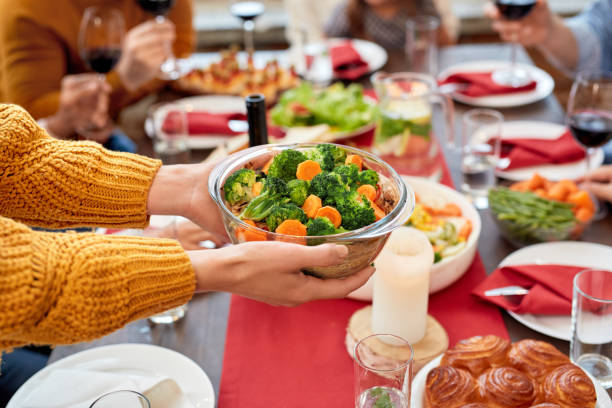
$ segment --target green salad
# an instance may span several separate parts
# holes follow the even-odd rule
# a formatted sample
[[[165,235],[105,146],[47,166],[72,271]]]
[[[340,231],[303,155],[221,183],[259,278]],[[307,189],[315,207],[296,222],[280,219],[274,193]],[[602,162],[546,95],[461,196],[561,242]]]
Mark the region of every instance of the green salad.
[[[287,127],[312,126],[322,124],[326,124],[338,131],[353,131],[375,121],[376,107],[364,98],[362,85],[352,84],[346,87],[341,83],[334,84],[323,90],[316,90],[308,83],[303,82],[300,86],[283,93],[278,103],[271,111],[270,116],[272,121],[275,125]]]

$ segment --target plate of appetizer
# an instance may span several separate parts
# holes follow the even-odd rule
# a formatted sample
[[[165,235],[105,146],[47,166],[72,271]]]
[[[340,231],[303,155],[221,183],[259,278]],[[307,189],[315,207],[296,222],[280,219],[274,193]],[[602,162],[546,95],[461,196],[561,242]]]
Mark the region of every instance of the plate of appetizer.
[[[411,408],[456,407],[485,408],[489,406],[518,407],[539,407],[539,404],[548,404],[541,407],[590,408],[612,408],[612,401],[601,385],[578,366],[571,363],[569,358],[549,343],[528,339],[512,343],[496,336],[489,335],[474,337],[460,341],[457,345],[423,367],[415,376],[412,383]]]
[[[450,187],[422,178],[407,176],[401,176],[402,180],[414,190],[416,199],[415,209],[406,225],[420,230],[428,237],[434,249],[435,259],[430,275],[430,293],[434,293],[443,289],[452,284],[462,276],[470,266],[474,258],[481,229],[481,220],[478,212],[472,204],[462,195]],[[350,298],[367,301],[372,299],[372,288],[373,282],[371,278],[365,285],[350,294]]]

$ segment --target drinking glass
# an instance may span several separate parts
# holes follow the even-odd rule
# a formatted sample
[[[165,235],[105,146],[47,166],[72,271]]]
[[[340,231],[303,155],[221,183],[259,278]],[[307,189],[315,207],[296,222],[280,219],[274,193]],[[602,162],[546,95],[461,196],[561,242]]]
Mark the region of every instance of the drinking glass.
[[[495,169],[499,162],[501,146],[501,127],[504,118],[500,112],[489,109],[474,109],[467,112],[463,115],[462,149],[461,154],[462,190],[471,197],[476,207],[480,209],[488,208],[488,190],[495,185]]]
[[[572,336],[570,346],[570,360],[583,368],[599,381],[604,388],[612,388],[612,271],[593,269],[588,269],[578,273],[574,278],[572,308]]]
[[[405,340],[397,336],[386,334],[374,334],[360,340],[355,347],[354,354],[354,377],[355,407],[360,408],[373,408],[377,407],[398,408],[408,408],[410,404],[413,363],[413,350],[411,345]],[[392,344],[398,347],[407,347],[410,351],[410,356],[407,360],[394,362],[386,361],[381,362],[379,356],[373,352],[381,342],[387,347]]]
[[[155,16],[155,21],[158,23],[162,23],[166,21],[166,16],[173,6],[175,1],[176,0],[137,0],[140,7],[145,11]],[[174,56],[172,50],[172,45],[170,45],[170,57],[165,61],[164,61],[160,67],[160,71],[159,78],[165,80],[177,80],[182,74],[182,68],[178,61]]]
[[[87,8],[84,13],[81,22],[78,37],[78,46],[81,57],[90,69],[98,73],[98,80],[103,84],[106,80],[105,75],[113,69],[121,57],[122,42],[125,34],[125,22],[122,13],[117,9],[105,7],[92,6]],[[84,129],[80,129],[79,133],[97,132],[106,126],[99,127],[93,124]]]
[[[254,35],[255,19],[265,12],[265,5],[263,1],[251,1],[231,0],[230,13],[241,20],[244,34],[245,50],[250,56],[254,51]]]
[[[492,76],[493,80],[503,85],[514,87],[518,87],[523,86],[530,82],[531,78],[528,72],[518,67],[516,63],[516,57],[518,46],[518,42],[514,41],[511,44],[511,62],[509,68],[501,69],[495,71]],[[495,0],[495,3],[500,13],[508,20],[519,20],[525,17],[531,10],[536,3],[536,0]]]
[[[408,61],[408,66],[410,71],[424,73],[436,76],[438,68],[438,51],[437,40],[440,21],[437,17],[431,16],[416,16],[408,19],[406,23],[406,54]]]
[[[91,404],[90,408],[150,408],[150,403],[146,397],[138,392],[126,390],[117,391],[111,392],[102,396]]]
[[[573,136],[578,143],[586,149],[587,172],[593,170],[593,159],[597,148],[602,146],[612,140],[612,71],[585,71],[578,74],[572,86],[568,102],[566,122]],[[599,204],[597,213],[593,219],[598,220],[604,218],[607,213],[607,206],[603,203]]]
[[[175,103],[168,103],[154,106],[149,113],[150,118],[153,125],[153,142],[155,154],[165,164],[182,164],[190,162],[190,150],[188,142],[188,122],[186,109],[183,105]]]

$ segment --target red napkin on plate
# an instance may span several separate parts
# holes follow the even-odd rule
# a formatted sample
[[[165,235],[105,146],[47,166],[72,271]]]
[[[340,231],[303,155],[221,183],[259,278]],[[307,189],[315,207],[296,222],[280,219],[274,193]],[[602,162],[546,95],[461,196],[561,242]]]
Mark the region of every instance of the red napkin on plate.
[[[510,163],[506,170],[548,164],[559,164],[571,162],[583,159],[585,156],[585,151],[574,139],[569,131],[565,131],[559,138],[552,140],[535,139],[525,138],[508,139],[502,141],[502,157],[509,159]]]
[[[246,120],[246,116],[241,113],[211,113],[203,111],[194,111],[192,112],[187,112],[188,132],[191,135],[216,135],[214,136],[225,135],[232,136],[238,134],[229,128],[229,120]],[[176,123],[177,117],[169,113],[162,127],[164,131],[169,131],[178,125]]]
[[[519,314],[570,315],[572,302],[573,282],[575,274],[587,268],[583,267],[560,265],[533,265],[526,265],[508,266],[496,269],[487,279],[477,286],[472,293],[483,300],[493,303],[505,309]],[[529,293],[521,298],[517,305],[503,296],[488,297],[483,294],[487,290],[516,285],[530,289]]]
[[[341,79],[354,80],[359,78],[369,72],[369,65],[363,60],[350,41],[347,41],[330,48],[330,56],[333,70],[336,77]]]
[[[470,97],[481,97],[493,95],[499,95],[531,91],[535,89],[538,84],[534,81],[520,87],[514,87],[498,84],[492,78],[492,72],[468,72],[464,73],[456,73],[449,76],[440,82],[439,85],[458,83],[459,84],[466,84],[469,86],[464,90],[459,92]]]

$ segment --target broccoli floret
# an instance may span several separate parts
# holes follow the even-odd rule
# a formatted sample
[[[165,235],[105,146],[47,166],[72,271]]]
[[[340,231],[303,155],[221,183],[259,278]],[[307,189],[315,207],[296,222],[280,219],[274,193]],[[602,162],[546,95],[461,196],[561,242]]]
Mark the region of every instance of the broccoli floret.
[[[336,233],[336,229],[333,224],[328,218],[324,217],[318,217],[309,221],[307,225],[307,236],[320,236],[334,234]]]
[[[373,170],[369,169],[360,172],[359,175],[358,179],[358,183],[362,185],[365,184],[369,184],[375,187],[376,187],[377,184],[379,180],[379,176],[377,172]]]
[[[268,171],[268,177],[276,177],[282,179],[287,182],[296,178],[297,166],[308,158],[301,152],[296,150],[289,149],[283,151],[275,157]]]
[[[374,211],[366,197],[357,193],[354,191],[348,191],[335,198],[336,209],[340,212],[342,218],[342,222],[341,226],[347,230],[354,230],[365,226],[375,222],[375,218]]]
[[[267,216],[266,221],[269,231],[275,231],[278,226],[284,221],[289,219],[293,219],[298,220],[305,224],[308,218],[302,209],[296,205],[292,203],[282,203],[284,204],[275,205],[269,215]]]
[[[346,157],[346,153],[344,149],[336,145],[330,144],[319,144],[316,148],[324,154],[330,155],[333,158],[335,165],[344,164]]]
[[[334,197],[348,191],[348,186],[343,182],[342,177],[338,174],[323,171],[315,176],[311,181],[310,186],[310,194],[314,194],[327,204],[333,204],[334,200]]]
[[[308,196],[309,185],[309,181],[295,179],[286,184],[289,191],[289,196],[292,202],[297,205],[301,207]]]
[[[352,163],[348,165],[341,165],[336,167],[333,172],[341,175],[342,179],[344,183],[350,185],[354,185],[357,181],[359,173],[359,169],[357,165]]]
[[[230,205],[234,205],[243,202],[249,201],[252,197],[252,188],[257,176],[253,170],[243,168],[232,173],[226,180],[223,189],[224,187],[225,198]]]
[[[285,198],[289,192],[287,185],[284,180],[274,177],[268,177],[263,180],[263,185],[261,194],[252,199],[240,215],[240,218],[258,221],[267,217],[271,212],[276,204],[289,201],[289,198]]]
[[[306,153],[308,159],[318,162],[322,170],[327,171],[332,171],[336,165],[343,164],[346,157],[345,151],[340,147],[330,144],[320,144]]]

